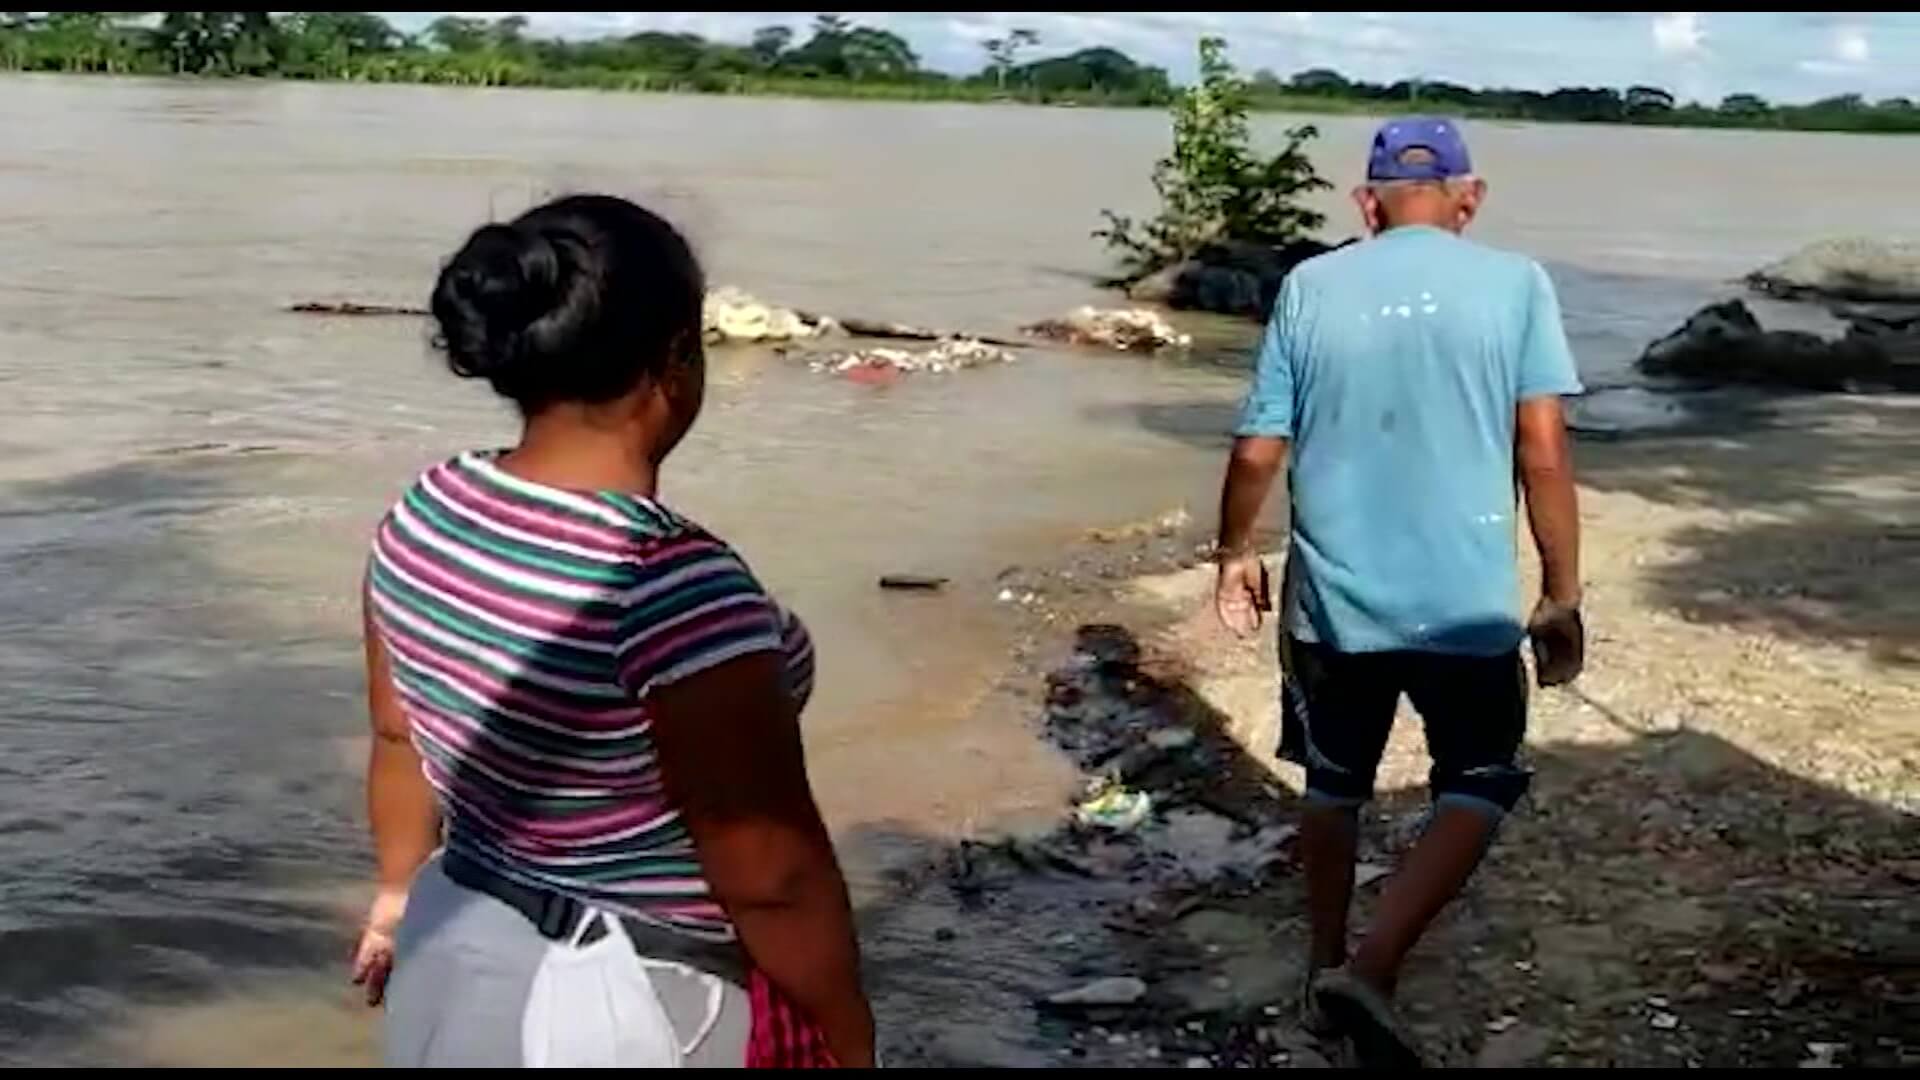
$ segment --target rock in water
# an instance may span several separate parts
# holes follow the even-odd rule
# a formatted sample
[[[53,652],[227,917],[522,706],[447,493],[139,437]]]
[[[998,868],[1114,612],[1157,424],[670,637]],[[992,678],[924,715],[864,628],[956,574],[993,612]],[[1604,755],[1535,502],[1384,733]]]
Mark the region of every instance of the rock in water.
[[[1333,246],[1305,238],[1281,246],[1242,241],[1223,241],[1205,246],[1192,259],[1160,270],[1133,283],[1128,290],[1129,298],[1140,302],[1165,304],[1171,307],[1266,319],[1283,280],[1298,264],[1351,242]]]
[[[1128,298],[1136,302],[1172,306],[1181,276],[1198,267],[1198,263],[1187,261],[1167,266],[1127,285],[1125,290]]]
[[[1920,242],[1883,241],[1864,238],[1844,238],[1819,241],[1748,275],[1747,284],[1755,289],[1777,297],[1792,299],[1807,298],[1865,301],[1920,302]]]
[[[943,589],[951,580],[945,577],[913,574],[889,574],[881,576],[878,580],[878,587],[884,590],[901,591],[937,591]]]
[[[1717,383],[1749,384],[1818,391],[1843,391],[1862,386],[1901,386],[1909,371],[1896,368],[1882,342],[1856,333],[1835,341],[1802,331],[1765,330],[1742,301],[1735,299],[1705,306],[1680,328],[1649,346],[1636,363],[1640,370],[1650,374],[1679,376]]]

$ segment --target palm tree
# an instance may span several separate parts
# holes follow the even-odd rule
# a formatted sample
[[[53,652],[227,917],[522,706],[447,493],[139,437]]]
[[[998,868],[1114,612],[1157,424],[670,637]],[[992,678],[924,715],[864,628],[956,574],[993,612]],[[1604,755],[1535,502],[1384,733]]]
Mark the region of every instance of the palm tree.
[[[1015,64],[1019,51],[1025,47],[1038,44],[1040,40],[1038,32],[1030,29],[1016,28],[1003,38],[989,39],[982,44],[990,58],[990,64],[996,74],[999,89],[1004,92],[1008,75]]]

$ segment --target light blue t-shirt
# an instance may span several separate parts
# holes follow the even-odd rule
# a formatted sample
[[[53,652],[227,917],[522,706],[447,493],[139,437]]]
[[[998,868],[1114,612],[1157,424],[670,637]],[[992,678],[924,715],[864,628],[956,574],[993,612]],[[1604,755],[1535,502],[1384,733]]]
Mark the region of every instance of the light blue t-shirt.
[[[1576,394],[1581,390],[1551,280],[1532,259],[1480,246],[1437,228],[1403,227],[1299,265],[1285,280],[1267,330],[1238,433],[1289,438],[1293,586],[1285,615],[1290,633],[1347,652],[1410,650],[1495,656],[1519,645],[1515,453],[1515,406],[1529,397]]]

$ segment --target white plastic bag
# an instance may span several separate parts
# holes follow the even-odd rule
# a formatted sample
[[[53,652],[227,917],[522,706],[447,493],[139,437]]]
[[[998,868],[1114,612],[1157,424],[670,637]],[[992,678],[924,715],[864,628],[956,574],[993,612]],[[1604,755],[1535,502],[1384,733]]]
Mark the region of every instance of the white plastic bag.
[[[704,1025],[684,1044],[678,1038],[648,972],[650,968],[685,968],[639,957],[619,920],[604,912],[592,912],[571,940],[550,942],[533,979],[522,1023],[523,1066],[533,1068],[683,1067],[685,1057],[701,1044],[717,1021],[724,987],[717,977],[700,973],[709,993]],[[581,945],[578,938],[598,922],[608,928],[605,935],[590,944]]]

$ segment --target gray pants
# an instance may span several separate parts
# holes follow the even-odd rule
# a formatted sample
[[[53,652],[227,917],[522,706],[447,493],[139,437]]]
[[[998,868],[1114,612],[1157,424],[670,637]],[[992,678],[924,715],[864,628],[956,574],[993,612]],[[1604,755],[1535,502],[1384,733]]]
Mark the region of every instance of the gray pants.
[[[410,891],[406,913],[396,938],[396,964],[387,994],[385,1057],[388,1067],[522,1067],[528,1059],[522,1033],[535,976],[554,948],[524,915],[493,897],[464,888],[445,877],[436,858],[423,868]],[[712,978],[686,968],[649,965],[646,975],[684,1053],[687,1067],[743,1067],[750,1026],[750,1006],[745,992],[732,982],[723,982],[716,997]],[[643,936],[638,946],[641,954],[652,955]]]

